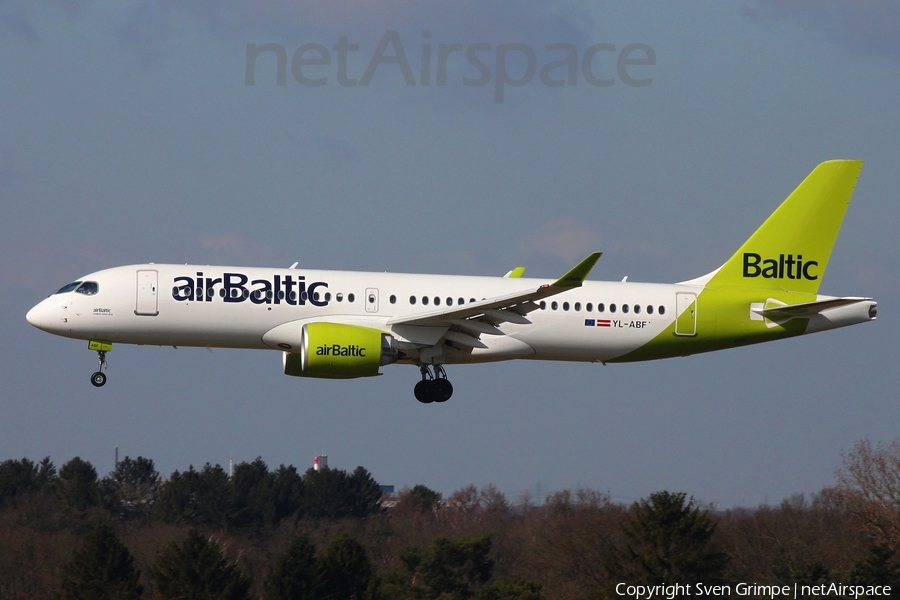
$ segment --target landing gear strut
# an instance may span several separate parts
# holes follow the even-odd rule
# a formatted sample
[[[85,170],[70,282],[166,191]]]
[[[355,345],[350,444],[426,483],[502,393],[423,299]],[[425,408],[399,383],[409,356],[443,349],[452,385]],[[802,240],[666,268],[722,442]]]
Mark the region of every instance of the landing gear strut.
[[[422,380],[415,385],[414,394],[417,400],[422,403],[443,402],[449,400],[453,393],[453,387],[447,378],[446,372],[441,365],[434,365],[433,369],[427,365],[421,365],[420,369]]]
[[[107,375],[103,372],[107,365],[106,358],[106,351],[98,351],[99,370],[91,375],[91,382],[94,387],[101,387],[107,382]]]

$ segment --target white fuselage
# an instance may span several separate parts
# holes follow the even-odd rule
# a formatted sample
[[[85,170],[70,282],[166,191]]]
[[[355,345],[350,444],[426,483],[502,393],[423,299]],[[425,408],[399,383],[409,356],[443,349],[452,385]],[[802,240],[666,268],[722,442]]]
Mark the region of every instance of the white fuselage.
[[[285,339],[298,324],[321,321],[335,321],[380,329],[404,340],[404,326],[389,327],[388,319],[420,314],[538,287],[546,280],[511,278],[182,265],[144,264],[119,267],[95,272],[78,280],[97,282],[97,292],[89,295],[72,291],[52,295],[28,312],[28,321],[47,332],[78,339],[98,339],[115,343],[285,350]],[[446,362],[484,362],[517,358],[581,361],[607,361],[626,354],[656,336],[674,322],[677,291],[699,293],[700,287],[691,285],[585,281],[583,285],[547,299],[542,308],[526,315],[531,324],[501,323],[498,327],[504,335],[481,335],[485,347],[446,356]],[[410,339],[428,333],[416,330]]]

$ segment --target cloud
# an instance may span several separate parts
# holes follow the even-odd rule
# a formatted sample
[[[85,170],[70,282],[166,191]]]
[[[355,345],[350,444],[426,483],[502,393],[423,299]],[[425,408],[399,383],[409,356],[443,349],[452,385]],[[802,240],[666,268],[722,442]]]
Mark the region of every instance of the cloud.
[[[756,0],[755,5],[742,8],[743,15],[760,22],[773,21],[793,21],[807,28],[822,31],[828,39],[856,52],[885,56],[900,60],[900,6],[895,2],[875,0]]]
[[[62,9],[70,18],[80,15],[89,0],[0,0],[0,35],[11,35],[17,38],[30,41],[37,41],[39,37],[33,22],[37,19],[36,15],[43,6],[52,6]]]
[[[199,241],[201,247],[209,253],[208,257],[214,261],[233,261],[237,263],[252,264],[265,262],[271,260],[272,252],[269,247],[258,243],[246,237],[231,233],[214,235],[210,234],[200,236]]]
[[[577,260],[596,250],[599,245],[599,237],[595,230],[585,223],[576,219],[568,217],[564,217],[544,224],[541,230],[529,244],[529,249],[563,259],[566,263],[573,263]]]

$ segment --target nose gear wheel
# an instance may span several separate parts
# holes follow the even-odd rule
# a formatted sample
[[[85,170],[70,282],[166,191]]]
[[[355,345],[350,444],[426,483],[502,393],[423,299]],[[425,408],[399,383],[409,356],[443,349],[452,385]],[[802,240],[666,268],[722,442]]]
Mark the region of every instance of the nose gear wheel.
[[[91,375],[91,382],[94,387],[101,387],[107,382],[107,376],[103,371],[107,368],[106,351],[98,351],[99,370]]]

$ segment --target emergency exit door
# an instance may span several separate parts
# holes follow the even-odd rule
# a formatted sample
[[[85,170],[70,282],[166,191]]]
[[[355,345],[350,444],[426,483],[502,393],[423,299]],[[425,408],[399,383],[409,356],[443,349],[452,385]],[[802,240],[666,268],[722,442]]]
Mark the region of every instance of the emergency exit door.
[[[695,336],[697,333],[697,294],[682,292],[676,294],[676,312],[675,335],[680,336]]]
[[[139,270],[137,273],[137,294],[135,315],[153,316],[158,315],[158,272],[154,270]]]

